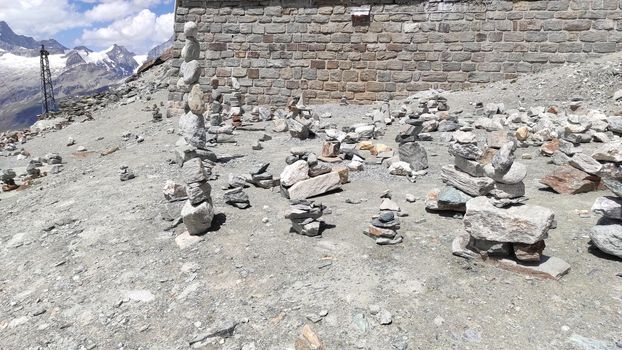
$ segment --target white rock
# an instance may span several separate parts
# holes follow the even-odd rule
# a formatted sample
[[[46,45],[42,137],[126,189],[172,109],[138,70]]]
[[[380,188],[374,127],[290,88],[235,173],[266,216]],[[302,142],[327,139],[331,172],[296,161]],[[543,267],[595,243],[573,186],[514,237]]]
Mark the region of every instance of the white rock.
[[[286,166],[280,176],[281,185],[288,187],[293,185],[300,181],[305,180],[309,178],[308,171],[309,173],[309,168],[308,163],[304,160],[299,160],[287,166]]]
[[[190,235],[200,235],[206,232],[211,226],[214,215],[213,207],[211,203],[207,201],[203,202],[197,206],[193,206],[190,201],[186,201],[186,202],[182,209],[181,214],[183,222],[187,228]]]
[[[622,198],[607,196],[597,198],[592,207],[591,210],[596,213],[612,219],[622,220]]]

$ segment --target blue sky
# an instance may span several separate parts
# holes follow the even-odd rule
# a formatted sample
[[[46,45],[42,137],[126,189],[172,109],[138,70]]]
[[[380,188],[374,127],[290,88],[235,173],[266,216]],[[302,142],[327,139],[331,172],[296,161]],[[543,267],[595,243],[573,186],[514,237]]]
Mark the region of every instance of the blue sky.
[[[173,34],[173,22],[174,0],[0,0],[0,20],[6,21],[16,33],[34,37],[39,40],[53,38],[70,48],[80,45],[84,45],[94,50],[102,50],[114,44],[122,45],[138,54],[144,54],[152,47],[167,40]]]

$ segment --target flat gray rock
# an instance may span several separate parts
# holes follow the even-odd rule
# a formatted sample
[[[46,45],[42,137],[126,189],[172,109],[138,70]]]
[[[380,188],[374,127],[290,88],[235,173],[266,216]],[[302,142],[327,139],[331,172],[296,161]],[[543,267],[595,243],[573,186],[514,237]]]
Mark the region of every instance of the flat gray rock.
[[[554,219],[554,214],[550,209],[538,206],[527,205],[502,209],[493,206],[486,197],[478,197],[466,202],[467,209],[464,219],[465,230],[474,238],[491,241],[504,242],[514,242],[532,244],[544,239],[548,237],[548,230],[550,229]]]
[[[591,209],[592,211],[596,213],[612,219],[622,220],[622,198],[605,196],[597,198]]]
[[[574,167],[585,172],[596,175],[600,172],[602,168],[602,164],[590,156],[584,153],[575,153],[569,161],[569,164]]]

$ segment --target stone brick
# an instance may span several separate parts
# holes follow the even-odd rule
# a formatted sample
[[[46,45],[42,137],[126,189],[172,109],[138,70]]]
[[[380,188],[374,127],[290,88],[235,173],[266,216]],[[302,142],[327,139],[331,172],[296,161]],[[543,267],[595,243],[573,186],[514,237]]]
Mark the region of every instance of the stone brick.
[[[592,21],[585,19],[577,19],[579,20],[574,20],[565,22],[564,25],[564,30],[571,31],[582,31],[589,30],[591,27]]]
[[[365,83],[355,82],[348,82],[346,85],[346,90],[350,92],[364,92],[365,90]]]
[[[310,67],[310,68],[319,69],[325,69],[326,67],[326,61],[316,60],[311,60]]]

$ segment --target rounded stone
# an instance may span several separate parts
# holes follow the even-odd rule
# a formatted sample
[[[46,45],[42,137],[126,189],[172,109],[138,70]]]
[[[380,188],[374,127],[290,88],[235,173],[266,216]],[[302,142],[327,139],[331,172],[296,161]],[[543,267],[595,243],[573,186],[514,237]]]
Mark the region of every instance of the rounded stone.
[[[514,162],[508,171],[504,173],[499,172],[495,171],[495,170],[491,164],[485,165],[484,169],[486,176],[498,182],[506,184],[516,184],[522,181],[526,177],[527,173],[526,166],[518,162]]]
[[[526,141],[529,136],[529,131],[527,127],[523,126],[523,127],[518,128],[515,134],[517,140],[522,141]]]
[[[184,35],[187,37],[196,37],[198,32],[198,27],[196,23],[192,21],[189,21],[184,24]]]

